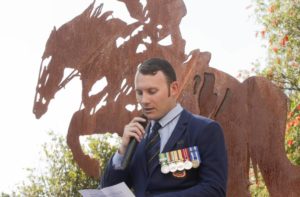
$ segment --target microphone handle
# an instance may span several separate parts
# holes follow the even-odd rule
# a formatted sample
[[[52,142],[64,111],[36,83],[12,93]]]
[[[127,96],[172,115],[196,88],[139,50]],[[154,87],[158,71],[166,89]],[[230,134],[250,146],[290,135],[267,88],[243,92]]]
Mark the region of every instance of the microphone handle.
[[[124,170],[128,167],[129,163],[131,160],[136,148],[137,144],[137,140],[133,137],[134,138],[131,138],[126,151],[121,165],[121,168]]]

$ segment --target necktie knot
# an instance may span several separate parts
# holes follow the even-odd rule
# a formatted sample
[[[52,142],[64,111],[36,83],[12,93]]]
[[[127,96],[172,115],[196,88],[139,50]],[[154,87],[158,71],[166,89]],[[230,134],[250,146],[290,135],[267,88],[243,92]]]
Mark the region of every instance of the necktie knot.
[[[161,126],[159,122],[155,122],[152,128],[152,132],[157,132],[161,127]]]

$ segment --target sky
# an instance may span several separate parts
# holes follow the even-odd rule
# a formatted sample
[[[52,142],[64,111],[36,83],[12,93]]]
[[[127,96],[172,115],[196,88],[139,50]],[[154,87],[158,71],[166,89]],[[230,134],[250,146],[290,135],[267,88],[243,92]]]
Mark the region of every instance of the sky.
[[[47,132],[52,131],[66,136],[68,125],[73,113],[79,108],[81,92],[81,85],[79,80],[74,80],[67,85],[65,89],[58,92],[50,104],[47,112],[41,119],[37,120],[32,112],[33,103],[41,58],[49,35],[54,26],[59,27],[81,13],[93,0],[15,0],[13,1],[2,1],[0,8],[0,22],[1,26],[0,37],[0,61],[2,72],[0,79],[1,96],[0,101],[1,128],[0,149],[1,160],[0,165],[0,192],[9,192],[15,189],[15,185],[25,179],[26,175],[25,168],[40,166],[39,158],[41,153],[41,146],[48,138]],[[196,49],[203,51],[208,51],[212,53],[210,65],[235,77],[240,69],[251,69],[253,63],[257,59],[264,59],[266,51],[262,46],[262,41],[255,37],[255,33],[260,30],[254,21],[254,17],[250,18],[252,12],[251,0],[232,0],[228,1],[206,0],[185,0],[187,14],[180,25],[182,36],[186,41],[186,52]],[[118,17],[118,13],[122,13],[122,9],[117,8],[114,4],[109,5],[110,2],[115,2],[115,0],[102,0],[104,4],[104,9],[112,7],[116,10],[113,16]]]

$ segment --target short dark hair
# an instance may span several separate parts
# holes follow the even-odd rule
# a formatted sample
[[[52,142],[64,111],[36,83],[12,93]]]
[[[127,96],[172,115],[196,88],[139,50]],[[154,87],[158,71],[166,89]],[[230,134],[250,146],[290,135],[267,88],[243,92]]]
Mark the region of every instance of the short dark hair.
[[[175,71],[172,65],[167,61],[163,59],[159,58],[152,58],[145,61],[139,66],[138,67],[138,72],[139,72],[144,75],[155,75],[158,71],[162,71],[166,78],[169,85],[173,82],[177,80]]]

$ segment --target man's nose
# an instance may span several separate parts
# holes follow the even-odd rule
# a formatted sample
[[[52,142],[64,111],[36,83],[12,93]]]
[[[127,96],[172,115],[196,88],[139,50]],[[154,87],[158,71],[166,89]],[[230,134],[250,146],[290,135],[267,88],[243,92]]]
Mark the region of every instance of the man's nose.
[[[141,97],[141,102],[140,100],[141,104],[145,104],[149,103],[149,95],[147,94],[143,94]]]

